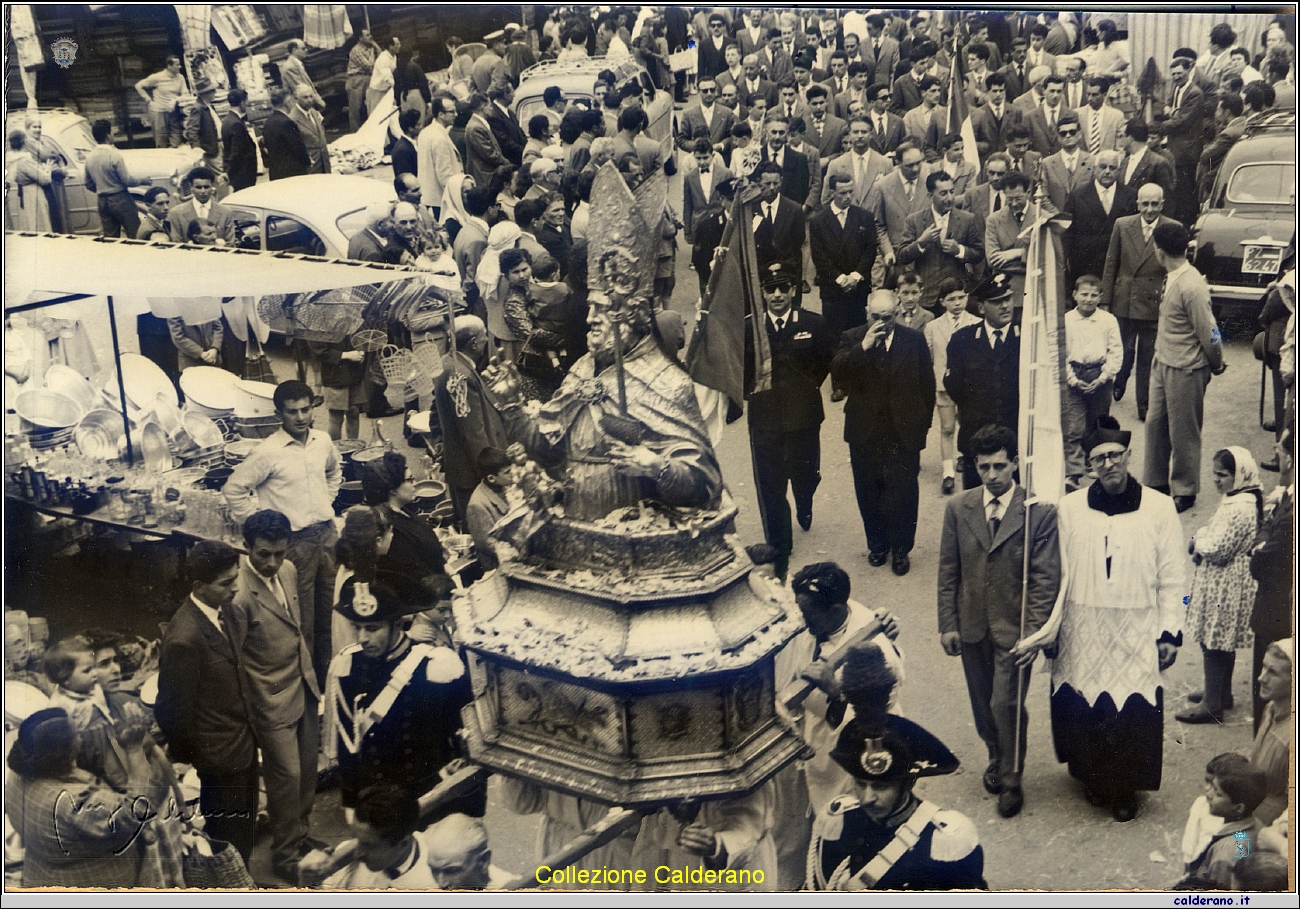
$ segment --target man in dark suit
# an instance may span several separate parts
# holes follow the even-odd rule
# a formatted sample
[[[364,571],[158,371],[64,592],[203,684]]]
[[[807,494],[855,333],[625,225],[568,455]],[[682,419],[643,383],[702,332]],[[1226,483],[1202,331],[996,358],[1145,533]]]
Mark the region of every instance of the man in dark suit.
[[[780,170],[782,177],[781,195],[803,206],[805,216],[815,205],[817,200],[810,195],[811,181],[807,156],[786,147],[790,123],[782,117],[772,117],[767,122],[767,140],[762,153],[762,161],[772,161]]]
[[[272,88],[269,94],[274,110],[263,124],[262,135],[264,146],[264,157],[270,181],[310,173],[311,162],[304,139],[299,129],[290,116],[294,103],[292,96],[282,88]]]
[[[1145,419],[1148,406],[1149,382],[1163,288],[1166,274],[1156,255],[1152,235],[1156,226],[1174,221],[1162,215],[1164,192],[1157,183],[1148,183],[1139,189],[1137,195],[1138,215],[1117,219],[1111,235],[1105,261],[1100,305],[1118,319],[1124,348],[1124,361],[1116,377],[1113,395],[1116,401],[1121,400],[1136,365],[1136,400],[1139,419]]]
[[[733,203],[736,182],[733,177],[717,182],[710,206],[693,214],[694,228],[691,261],[695,268],[699,280],[701,297],[707,288],[710,279],[713,257],[718,247],[722,244]]]
[[[937,287],[944,277],[955,277],[967,287],[972,279],[970,268],[984,260],[984,244],[979,223],[973,214],[954,208],[954,182],[945,171],[935,171],[926,178],[926,187],[931,199],[930,207],[906,218],[901,247],[896,250],[897,264],[904,265],[914,264],[923,281],[924,294],[921,305],[931,309],[937,300]]]
[[[853,180],[846,174],[830,175],[830,204],[821,208],[807,221],[812,258],[816,271],[823,317],[836,338],[847,329],[866,324],[865,304],[871,289],[871,276],[878,249],[876,220],[870,211],[852,204]]]
[[[760,67],[768,80],[779,85],[782,80],[793,72],[793,59],[784,49],[780,28],[772,28],[767,31],[766,47],[756,52]]]
[[[941,645],[947,655],[961,657],[976,728],[991,758],[982,778],[986,791],[998,795],[998,812],[1003,817],[1014,817],[1023,807],[1021,776],[1026,749],[1028,716],[1023,707],[1036,648],[1017,654],[1018,642],[1037,632],[1050,615],[1060,587],[1061,569],[1055,507],[1046,503],[1027,508],[1025,491],[1014,480],[1018,464],[1015,433],[1004,425],[986,425],[973,434],[970,445],[981,483],[947,502],[941,542],[938,588],[938,616]]]
[[[1072,109],[1068,108],[1063,101],[1064,91],[1064,79],[1053,74],[1044,80],[1043,102],[1041,106],[1037,106],[1026,115],[1025,122],[1030,127],[1033,147],[1044,157],[1050,156],[1060,150],[1061,146],[1058,135],[1058,124],[1073,114]]]
[[[346,258],[363,261],[396,263],[399,254],[389,242],[388,235],[391,228],[393,203],[375,203],[365,210],[365,222],[363,228],[350,238]]]
[[[224,164],[232,191],[244,189],[256,183],[258,163],[255,146],[246,122],[246,92],[240,89],[232,89],[227,97],[230,109],[222,120],[221,137]]]
[[[865,116],[872,129],[870,142],[873,149],[884,155],[891,155],[898,144],[905,137],[905,130],[901,119],[889,110],[892,96],[890,88],[878,82],[867,87],[867,98],[869,106]]]
[[[805,95],[810,116],[806,119],[807,132],[806,137],[808,142],[816,146],[821,160],[825,162],[841,153],[843,149],[843,141],[848,132],[848,124],[829,110],[830,106],[830,91],[823,85],[814,85],[809,87]]]
[[[1028,43],[1027,38],[1018,37],[1012,40],[1011,49],[1011,60],[998,71],[1006,79],[1006,97],[1009,102],[1013,102],[1026,92],[1029,88],[1027,59]]]
[[[523,151],[528,139],[524,131],[520,126],[510,108],[514,98],[514,88],[507,80],[493,85],[488,92],[489,104],[485,112],[486,118],[497,141],[503,156],[512,164],[520,166],[522,162]]]
[[[1167,119],[1164,126],[1168,150],[1173,159],[1175,170],[1175,182],[1180,191],[1172,197],[1169,215],[1189,227],[1196,217],[1198,206],[1195,190],[1196,169],[1203,149],[1205,124],[1205,101],[1203,91],[1194,84],[1191,76],[1193,61],[1185,57],[1175,57],[1170,66],[1170,98],[1166,107]]]
[[[465,528],[465,513],[470,497],[484,477],[479,473],[478,458],[483,449],[490,447],[505,449],[509,444],[494,397],[480,376],[480,369],[487,365],[488,333],[482,320],[474,316],[458,316],[455,322],[455,352],[443,357],[443,371],[435,381],[435,404],[444,439],[444,465],[449,493],[455,508],[457,522]]]
[[[1031,148],[1031,133],[1027,126],[1023,122],[1008,129],[1005,135],[1006,141],[1006,151],[1010,160],[1010,171],[1022,173],[1030,181],[1031,189],[1037,185],[1040,175],[1042,156]]]
[[[990,154],[1006,150],[1008,131],[1022,123],[1022,113],[1007,103],[1007,80],[1004,74],[995,72],[988,75],[985,80],[986,104],[972,110],[970,116],[972,127],[981,161],[986,160]]]
[[[766,99],[766,109],[770,110],[776,107],[778,100],[778,91],[776,83],[762,77],[759,57],[751,52],[742,59],[743,77],[737,85],[741,116],[747,116],[753,98],[760,97]]]
[[[899,46],[897,40],[884,35],[885,18],[877,13],[866,16],[868,38],[862,42],[860,50],[862,59],[869,67],[868,84],[891,85],[899,60]]]
[[[726,18],[720,13],[711,13],[708,19],[708,32],[697,38],[697,71],[699,82],[710,81],[726,69],[725,54],[726,47],[735,44],[735,40],[726,34],[727,28]]]
[[[939,48],[932,41],[926,40],[914,45],[911,57],[911,66],[909,71],[896,78],[893,85],[893,106],[896,111],[907,112],[921,106],[923,93],[920,87],[921,82],[928,74]]]
[[[223,171],[221,154],[220,129],[214,106],[216,95],[216,86],[204,76],[195,80],[195,91],[198,97],[198,102],[185,118],[183,129],[183,137],[188,144],[203,151],[202,165],[218,173]]]
[[[194,765],[200,779],[200,806],[208,836],[231,843],[247,864],[253,847],[258,803],[258,774],[257,749],[241,674],[239,656],[230,642],[224,616],[234,598],[239,570],[239,553],[226,543],[203,540],[188,553],[186,568],[192,582],[192,593],[172,617],[162,639],[155,718],[167,741],[170,760]]]
[[[960,425],[956,444],[963,457],[963,488],[972,489],[981,484],[970,442],[973,436],[981,427],[991,423],[1004,426],[1017,425],[1019,402],[1019,365],[1020,343],[1019,326],[1011,325],[1013,303],[1010,288],[994,284],[983,302],[983,322],[956,330],[950,339],[947,351],[948,366],[943,385],[956,405]]]
[[[1139,118],[1134,118],[1125,125],[1122,142],[1125,155],[1120,167],[1120,181],[1136,191],[1148,183],[1155,183],[1161,187],[1165,197],[1171,196],[1175,187],[1175,175],[1172,163],[1169,159],[1149,148],[1150,128]]]
[[[318,707],[321,694],[313,668],[311,648],[303,635],[297,589],[297,570],[287,558],[291,526],[287,517],[277,511],[263,510],[246,519],[242,528],[247,555],[241,562],[235,596],[226,613],[231,644],[238,654],[250,720],[261,753],[272,839],[272,867],[280,877],[296,883],[298,859],[314,846],[308,835],[316,788],[319,739]]]
[[[498,167],[510,163],[505,156],[488,119],[489,108],[492,104],[485,94],[473,93],[468,100],[471,116],[464,129],[464,138],[466,150],[466,173],[474,179],[476,187],[486,187],[493,178]]]
[[[718,89],[716,81],[712,78],[706,79],[702,77],[698,85],[700,97],[699,104],[685,109],[679,117],[678,147],[684,150],[690,150],[701,129],[705,130],[712,143],[720,147],[730,135],[730,130],[735,121],[735,114],[723,105],[717,103]]]
[[[1067,286],[1073,287],[1075,280],[1082,275],[1096,272],[1097,264],[1102,263],[1109,247],[1115,223],[1119,218],[1137,215],[1137,193],[1117,180],[1119,169],[1119,152],[1104,151],[1095,156],[1093,166],[1094,180],[1070,193],[1064,211],[1072,220],[1064,239],[1068,265]]]
[[[847,89],[836,93],[834,101],[836,115],[847,122],[853,119],[850,115],[850,106],[855,99],[862,102],[864,116],[868,106],[867,95],[867,89],[870,84],[870,68],[866,63],[856,62],[849,65],[848,76],[849,83]]]
[[[410,109],[400,112],[399,121],[402,135],[394,145],[390,152],[393,174],[397,176],[408,173],[418,176],[418,158],[415,141],[419,134],[421,117],[419,110]]]
[[[217,184],[214,172],[202,165],[190,171],[187,176],[193,194],[191,199],[171,209],[167,217],[172,243],[183,243],[188,241],[190,225],[198,218],[204,218],[212,223],[218,236],[229,242],[234,238],[234,216],[231,210],[214,199]]]
[[[765,322],[772,353],[772,389],[752,394],[749,399],[749,430],[755,483],[766,542],[778,551],[777,576],[785,577],[793,542],[787,486],[793,486],[797,518],[804,531],[810,530],[814,493],[820,481],[820,426],[824,419],[821,390],[834,354],[836,339],[819,315],[810,311],[793,309],[796,276],[778,261],[761,272],[766,314]]]
[[[755,209],[753,226],[759,269],[762,274],[772,263],[781,262],[786,268],[785,274],[795,276],[797,290],[802,285],[802,247],[805,236],[805,215],[800,203],[781,194],[784,177],[775,162],[762,161],[755,169],[753,177],[757,179],[760,193]]]
[[[894,324],[899,305],[893,291],[877,290],[869,298],[868,324],[844,331],[832,365],[833,378],[846,392],[844,440],[848,443],[857,500],[869,548],[869,564],[879,567],[892,555],[892,571],[901,577],[910,570],[910,552],[914,543],[918,512],[920,455],[925,446],[934,411],[935,385],[932,361],[922,333]]]

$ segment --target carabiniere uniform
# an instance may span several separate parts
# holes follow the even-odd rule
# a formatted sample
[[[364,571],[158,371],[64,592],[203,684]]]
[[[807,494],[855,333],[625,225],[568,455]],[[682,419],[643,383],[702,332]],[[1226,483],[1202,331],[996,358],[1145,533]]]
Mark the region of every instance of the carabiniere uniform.
[[[414,642],[403,634],[394,648],[375,660],[364,655],[359,644],[342,649],[331,662],[326,694],[329,742],[337,751],[343,806],[356,808],[360,790],[377,782],[394,783],[420,796],[439,783],[439,770],[459,754],[456,735],[461,726],[460,710],[472,700],[471,682],[459,654],[449,648]],[[370,590],[366,584],[358,584],[350,601],[345,592],[336,610],[353,622],[374,622],[400,617],[400,606],[381,589]],[[460,811],[481,817],[485,808],[486,790],[459,799],[444,812]]]

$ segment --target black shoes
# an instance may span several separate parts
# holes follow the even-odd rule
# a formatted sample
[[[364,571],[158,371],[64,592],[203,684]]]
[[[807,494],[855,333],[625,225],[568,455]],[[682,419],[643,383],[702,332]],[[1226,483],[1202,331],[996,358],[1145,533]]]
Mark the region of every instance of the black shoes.
[[[1112,816],[1117,822],[1125,823],[1134,819],[1138,812],[1136,794],[1129,794],[1117,798],[1112,806]]]
[[[845,400],[847,396],[846,392],[842,389],[833,387],[830,401],[834,403]]]
[[[892,568],[893,573],[898,576],[905,576],[910,570],[910,561],[909,556],[905,553],[895,553],[893,557]]]
[[[999,795],[1003,789],[999,774],[999,763],[995,760],[991,760],[983,774],[982,781],[984,787],[987,792],[993,795]]]
[[[1004,788],[999,795],[997,808],[999,815],[1005,818],[1011,818],[1020,813],[1024,803],[1023,790],[1018,786]]]
[[[797,520],[799,525],[805,532],[810,530],[812,521],[812,512],[800,513],[797,516]]]
[[[1260,469],[1272,472],[1280,472],[1280,465],[1276,454],[1273,458],[1258,465]]]
[[[954,477],[944,477],[942,481],[942,491],[943,495],[949,495],[953,494],[955,487],[955,481]]]
[[[883,566],[889,557],[887,552],[877,552],[871,551],[868,556],[868,563],[873,567],[878,567]]]
[[[1126,386],[1122,384],[1116,384],[1113,389],[1113,400],[1117,402],[1121,401],[1125,395]]]
[[[1223,720],[1223,712],[1215,713],[1210,711],[1200,704],[1198,704],[1174,715],[1177,721],[1187,724],[1208,724],[1212,723],[1221,724]]]
[[[1204,695],[1203,691],[1198,690],[1191,693],[1186,697],[1189,703],[1198,704],[1203,701]],[[1235,700],[1230,693],[1224,698],[1223,707],[1225,710],[1234,708],[1235,704]]]
[[[1193,508],[1195,504],[1196,496],[1192,495],[1189,496],[1174,496],[1173,499],[1177,512],[1181,514]]]

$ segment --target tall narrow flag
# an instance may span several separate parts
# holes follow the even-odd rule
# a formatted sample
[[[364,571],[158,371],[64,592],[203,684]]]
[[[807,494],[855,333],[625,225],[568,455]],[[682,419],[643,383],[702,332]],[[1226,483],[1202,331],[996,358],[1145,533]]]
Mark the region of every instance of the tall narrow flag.
[[[753,205],[742,201],[738,194],[720,249],[724,254],[713,268],[686,359],[687,371],[695,382],[721,392],[738,405],[752,392],[769,390],[771,386],[771,352],[764,321],[754,232],[751,228]]]
[[[950,79],[947,133],[960,135],[963,139],[964,159],[978,172],[981,166],[965,93],[965,68],[963,64],[963,53],[954,37]]]

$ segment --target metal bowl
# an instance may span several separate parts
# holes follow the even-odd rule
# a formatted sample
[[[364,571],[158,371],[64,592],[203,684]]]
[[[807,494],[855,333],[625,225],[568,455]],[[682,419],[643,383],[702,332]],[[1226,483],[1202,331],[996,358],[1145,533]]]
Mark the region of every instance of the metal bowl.
[[[85,408],[75,400],[64,394],[44,389],[30,389],[20,393],[15,400],[14,409],[24,419],[35,426],[44,429],[60,429],[77,425],[85,415]]]
[[[88,380],[73,368],[63,364],[52,364],[45,375],[45,385],[51,391],[65,395],[75,401],[87,412],[95,408],[100,399],[99,394]]]
[[[194,445],[201,449],[220,447],[223,442],[223,436],[217,425],[209,417],[194,411],[189,411],[184,414],[183,420],[184,428],[192,440]]]
[[[146,410],[152,408],[155,397],[160,395],[174,406],[179,405],[175,387],[162,369],[151,360],[139,354],[129,353],[122,353],[120,359],[122,380],[128,401],[135,407],[141,410]],[[112,375],[106,387],[110,396],[116,400],[117,392],[117,377]]]
[[[187,409],[198,412],[210,418],[215,419],[233,415],[239,378],[225,369],[209,366],[194,366],[182,371],[180,379],[180,386],[187,400]]]
[[[238,380],[234,404],[235,414],[239,419],[273,417],[275,413],[273,396],[277,386],[270,383]]]
[[[101,407],[86,414],[79,423],[74,432],[74,438],[83,456],[104,461],[115,459],[118,455],[119,444],[125,435],[121,414]]]

